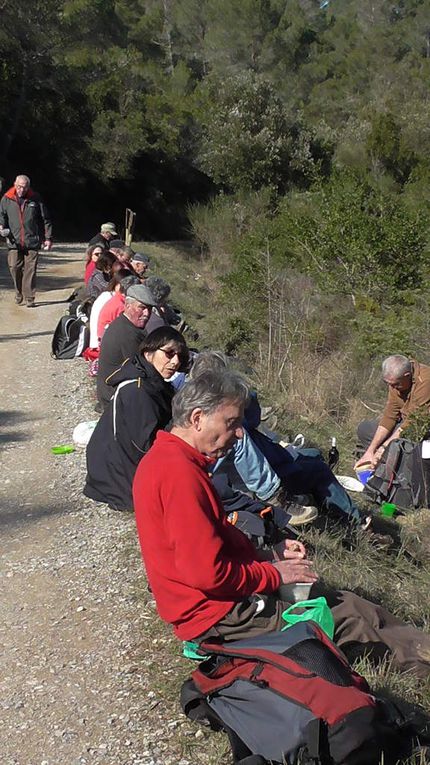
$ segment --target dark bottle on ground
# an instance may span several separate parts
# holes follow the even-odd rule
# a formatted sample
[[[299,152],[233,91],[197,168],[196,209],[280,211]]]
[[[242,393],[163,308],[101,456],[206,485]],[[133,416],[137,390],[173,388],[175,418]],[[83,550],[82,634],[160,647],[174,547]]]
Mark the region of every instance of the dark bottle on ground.
[[[329,467],[333,470],[337,465],[339,461],[339,452],[336,445],[336,438],[332,436],[331,443],[331,447],[328,453],[328,463]]]

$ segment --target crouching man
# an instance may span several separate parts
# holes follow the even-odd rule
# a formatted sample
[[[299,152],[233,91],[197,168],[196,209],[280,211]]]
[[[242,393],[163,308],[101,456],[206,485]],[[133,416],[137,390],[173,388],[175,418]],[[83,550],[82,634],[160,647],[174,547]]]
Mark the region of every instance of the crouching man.
[[[134,481],[133,492],[138,532],[148,578],[161,617],[172,625],[178,639],[199,641],[212,637],[234,640],[276,630],[282,626],[282,612],[287,606],[275,596],[281,583],[316,582],[317,577],[302,545],[295,540],[286,540],[275,550],[259,553],[244,535],[227,521],[221,502],[207,473],[212,463],[223,456],[242,435],[242,421],[248,390],[242,379],[228,370],[223,373],[209,371],[188,382],[173,399],[173,426],[171,432],[160,431],[153,446],[139,464]],[[430,655],[430,637],[403,623],[381,608],[351,593],[341,591],[332,594],[329,600],[335,621],[335,641],[345,649],[358,647],[382,655],[391,651],[394,665],[402,669],[414,670],[423,676],[428,675],[429,665],[423,656]]]

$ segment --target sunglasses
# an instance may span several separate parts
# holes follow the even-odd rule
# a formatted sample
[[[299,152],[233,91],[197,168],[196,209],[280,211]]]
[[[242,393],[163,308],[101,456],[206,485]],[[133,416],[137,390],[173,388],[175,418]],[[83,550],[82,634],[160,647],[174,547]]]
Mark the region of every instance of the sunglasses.
[[[176,355],[180,360],[181,358],[181,353],[178,351],[174,349],[169,349],[159,348],[158,350],[162,351],[168,359],[173,359]]]

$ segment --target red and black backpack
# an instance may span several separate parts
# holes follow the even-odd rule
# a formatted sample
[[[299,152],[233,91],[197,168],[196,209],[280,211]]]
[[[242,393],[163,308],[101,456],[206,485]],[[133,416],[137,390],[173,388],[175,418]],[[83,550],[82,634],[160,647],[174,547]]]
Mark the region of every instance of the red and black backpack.
[[[235,764],[258,765],[268,762],[292,765],[377,765],[392,765],[410,752],[412,737],[403,734],[397,709],[386,706],[372,695],[365,679],[353,670],[342,653],[315,622],[307,621],[291,626],[286,630],[239,641],[225,643],[203,642],[200,647],[207,656],[182,687],[181,698],[182,708],[187,716],[216,730],[225,730],[229,736]]]

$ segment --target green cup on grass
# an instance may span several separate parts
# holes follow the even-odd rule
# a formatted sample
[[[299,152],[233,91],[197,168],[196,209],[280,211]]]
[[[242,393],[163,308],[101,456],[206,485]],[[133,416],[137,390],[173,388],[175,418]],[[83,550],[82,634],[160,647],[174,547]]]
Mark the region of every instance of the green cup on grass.
[[[393,517],[396,511],[397,511],[397,507],[394,503],[384,502],[381,505],[381,510],[380,508],[381,515],[388,517]]]

